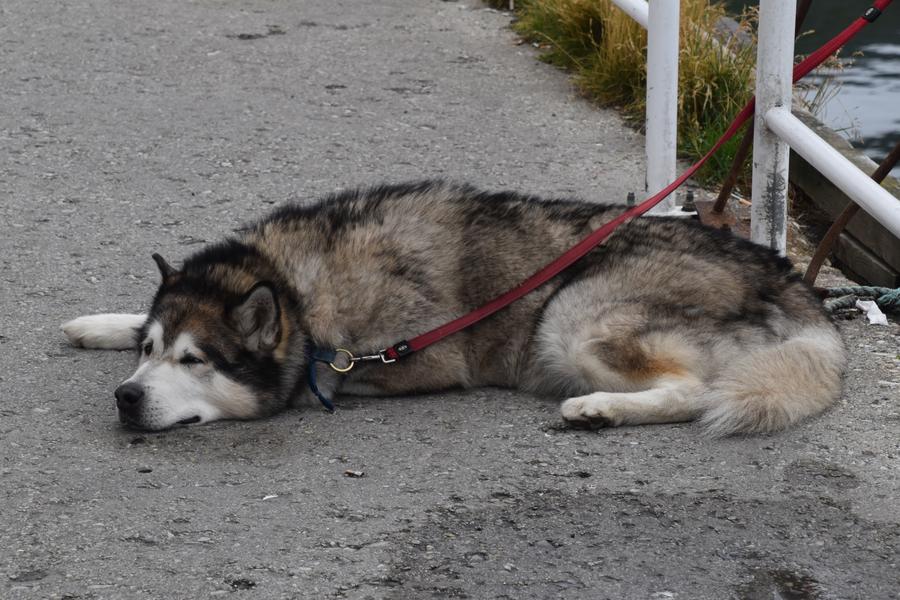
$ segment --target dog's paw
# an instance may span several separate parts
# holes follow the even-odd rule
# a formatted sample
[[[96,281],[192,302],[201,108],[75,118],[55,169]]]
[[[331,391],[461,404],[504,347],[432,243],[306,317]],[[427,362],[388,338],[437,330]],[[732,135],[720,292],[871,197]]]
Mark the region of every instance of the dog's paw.
[[[146,321],[146,315],[122,314],[100,314],[79,317],[63,324],[61,328],[70,343],[74,346],[95,349],[114,349],[119,350],[132,349],[137,346],[137,333]]]
[[[585,396],[571,398],[563,402],[561,406],[562,417],[568,425],[575,428],[590,429],[596,429],[616,426],[621,424],[621,419],[617,418],[614,411],[602,393],[596,393]]]

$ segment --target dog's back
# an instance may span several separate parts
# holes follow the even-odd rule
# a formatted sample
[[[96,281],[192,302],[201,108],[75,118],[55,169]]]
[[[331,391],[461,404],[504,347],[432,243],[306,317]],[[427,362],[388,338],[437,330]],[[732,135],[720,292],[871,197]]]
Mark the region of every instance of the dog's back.
[[[515,286],[609,218],[620,213],[624,207],[607,207],[563,200],[547,200],[510,193],[484,193],[470,187],[434,182],[417,183],[347,191],[309,206],[293,206],[278,210],[251,230],[243,239],[275,263],[306,301],[309,325],[317,339],[337,339],[336,343],[372,348],[414,336],[466,313]],[[466,385],[518,386],[533,331],[543,305],[556,289],[586,265],[588,260],[474,328],[448,339],[429,351],[442,366],[425,375],[415,368],[421,357],[414,357],[377,382],[380,388],[396,392]]]

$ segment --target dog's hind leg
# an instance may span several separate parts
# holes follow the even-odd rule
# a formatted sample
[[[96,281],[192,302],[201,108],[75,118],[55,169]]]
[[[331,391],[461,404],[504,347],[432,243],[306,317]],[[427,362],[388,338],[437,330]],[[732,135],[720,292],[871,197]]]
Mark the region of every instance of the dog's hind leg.
[[[540,392],[569,396],[561,408],[564,419],[573,425],[594,426],[679,422],[697,419],[702,409],[700,398],[706,366],[705,353],[688,330],[670,326],[658,318],[655,327],[645,308],[640,306],[610,306],[587,323],[579,316],[550,314],[539,333],[534,388]]]
[[[99,314],[79,317],[63,324],[61,328],[69,341],[74,346],[95,349],[108,349],[123,350],[136,348],[138,344],[137,336],[139,331],[145,324],[148,316],[141,314]]]
[[[562,416],[568,423],[576,427],[601,427],[690,421],[696,419],[700,413],[697,398],[702,387],[700,381],[692,378],[670,378],[659,380],[654,388],[636,392],[596,392],[582,396],[574,397],[564,401],[561,407]]]

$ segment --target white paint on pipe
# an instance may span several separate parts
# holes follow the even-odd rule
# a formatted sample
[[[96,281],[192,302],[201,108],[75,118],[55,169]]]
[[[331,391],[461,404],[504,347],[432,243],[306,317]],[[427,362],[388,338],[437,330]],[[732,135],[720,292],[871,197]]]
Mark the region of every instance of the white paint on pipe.
[[[679,25],[680,13],[679,0],[650,0],[648,34],[646,112],[646,149],[647,161],[646,190],[649,194],[655,194],[676,179],[677,112],[679,40]],[[674,193],[647,213],[659,215],[669,213],[676,209],[676,194]]]
[[[649,17],[649,9],[647,0],[612,0],[612,2],[647,30],[648,29]]]
[[[751,241],[777,249],[783,256],[786,252],[788,165],[789,147],[766,127],[763,119],[755,119],[753,166],[751,220]],[[756,114],[767,114],[773,107],[790,107],[791,103],[796,0],[760,0],[759,15],[756,94]]]
[[[764,118],[766,127],[788,143],[792,149],[805,159],[822,174],[876,220],[897,237],[900,238],[900,199],[895,197],[874,181],[790,112],[789,107],[780,107],[767,111]]]

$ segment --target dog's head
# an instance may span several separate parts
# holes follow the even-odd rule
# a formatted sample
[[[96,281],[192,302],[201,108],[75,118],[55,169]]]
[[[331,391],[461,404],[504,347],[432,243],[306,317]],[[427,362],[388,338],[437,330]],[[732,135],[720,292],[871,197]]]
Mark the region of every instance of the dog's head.
[[[285,408],[298,368],[287,369],[288,342],[293,324],[282,309],[284,298],[273,283],[258,281],[238,265],[200,265],[196,268],[177,271],[158,255],[153,255],[162,274],[162,281],[145,324],[138,334],[139,365],[135,373],[116,389],[115,394],[120,420],[134,427],[151,430],[161,430],[180,424],[203,423],[225,418],[250,419],[271,414]]]

